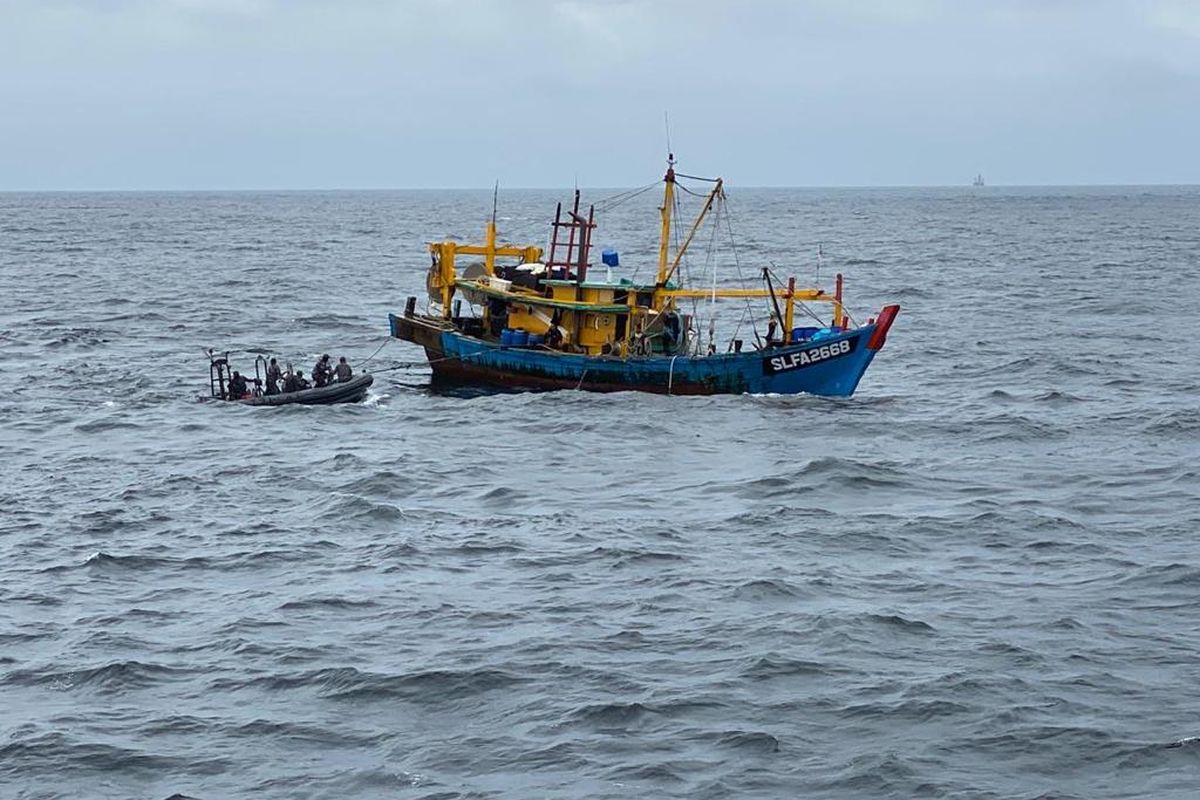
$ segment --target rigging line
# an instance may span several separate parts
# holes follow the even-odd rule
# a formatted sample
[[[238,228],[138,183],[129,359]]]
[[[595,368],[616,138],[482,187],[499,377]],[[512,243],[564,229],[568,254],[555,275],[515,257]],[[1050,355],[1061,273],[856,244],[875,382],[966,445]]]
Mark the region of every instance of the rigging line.
[[[360,362],[360,368],[366,365],[365,364],[369,362],[391,341],[392,337],[385,338],[381,345],[366,359],[362,362]]]
[[[701,272],[701,278],[703,278],[711,272],[714,285],[716,280],[716,271],[713,262],[715,250],[711,241],[706,249],[705,260]],[[701,307],[703,298],[695,297],[692,300],[692,312],[693,320],[697,320],[701,319]],[[697,333],[698,337],[703,334],[698,330]],[[710,311],[712,302],[710,299]]]
[[[726,352],[731,352],[733,348],[733,344],[736,339],[739,332],[746,319],[747,313],[749,309],[743,309],[742,315],[739,320],[730,339],[729,345]]]
[[[712,221],[711,228],[711,233],[707,249],[707,255],[705,269],[711,273],[713,293],[709,297],[708,306],[710,327],[714,327],[717,314],[715,297],[717,280],[717,270],[715,261],[717,232],[719,232],[719,216],[720,212],[718,207]],[[696,313],[698,316],[699,299],[696,299]]]
[[[677,172],[676,173],[676,177],[680,177],[693,180],[697,180],[705,182],[715,183],[721,178],[711,178],[689,175]]]
[[[711,318],[715,318],[715,290],[717,278],[715,260],[716,249],[715,245],[716,233],[718,229],[718,213],[714,215],[711,225],[712,231],[706,250],[706,257],[704,267],[704,275],[711,274],[714,291],[714,296],[709,297],[709,309]],[[699,314],[700,297],[694,300],[694,313]]]
[[[683,226],[683,209],[680,195],[674,195],[674,211],[675,223],[672,230],[677,258],[681,245],[680,233]],[[680,259],[679,280],[679,285],[690,285],[691,279],[689,254],[685,251]]]
[[[696,192],[687,188],[684,184],[680,183],[677,180],[676,186],[682,191],[690,195],[700,198],[706,198],[708,194],[707,192],[703,193]]]
[[[746,284],[741,268],[735,240],[732,227],[732,211],[727,199],[722,199],[721,205],[723,210],[732,251],[734,255],[735,265],[738,272],[739,281],[744,287]],[[746,298],[745,303],[747,310],[750,314],[751,328],[757,341],[760,338],[757,329],[757,325],[753,313],[750,298]]]
[[[592,204],[598,209],[611,208],[632,198],[656,186],[661,182],[661,178],[641,187],[627,190],[613,195],[601,198]]]
[[[661,183],[661,178],[644,186],[617,193],[598,200],[593,204],[598,212],[604,212],[612,209],[652,189]],[[502,236],[498,229],[498,241],[511,242],[517,241],[533,229],[544,227],[550,224],[542,220],[528,220],[505,228]]]
[[[782,285],[787,283],[774,270],[778,267],[772,262],[768,262],[770,265],[768,272],[773,279],[778,283]]]
[[[824,326],[825,322],[824,319],[815,312],[806,304],[797,300],[795,305],[798,305],[803,312]]]

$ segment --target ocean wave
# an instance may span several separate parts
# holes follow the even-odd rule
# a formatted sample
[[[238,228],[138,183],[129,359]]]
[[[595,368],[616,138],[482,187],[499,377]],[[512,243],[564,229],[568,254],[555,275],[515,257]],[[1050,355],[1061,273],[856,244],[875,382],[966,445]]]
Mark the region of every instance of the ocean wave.
[[[392,523],[404,520],[406,516],[405,510],[392,504],[372,501],[358,496],[338,493],[331,496],[327,504],[327,508],[320,513],[318,520],[328,522],[344,522],[349,520],[384,523]]]
[[[469,670],[430,670],[399,674],[388,674],[364,672],[352,667],[320,669],[297,674],[266,676],[248,680],[220,679],[213,682],[213,688],[228,689],[260,688],[270,691],[312,689],[325,699],[351,701],[375,701],[387,699],[400,699],[429,704],[464,699],[503,689],[511,689],[525,683],[528,679],[504,670],[484,668]]]
[[[0,744],[0,768],[11,777],[53,776],[61,780],[64,773],[71,775],[80,771],[90,774],[134,776],[156,774],[217,774],[231,766],[227,760],[219,758],[185,758],[163,755],[130,747],[123,747],[97,742],[84,742],[63,733],[47,733]]]
[[[1142,432],[1154,434],[1164,434],[1172,436],[1183,435],[1190,435],[1200,433],[1200,409],[1190,408],[1180,408],[1167,413],[1158,415],[1139,426]]]
[[[936,629],[931,625],[920,620],[907,618],[897,614],[878,614],[872,613],[860,615],[855,619],[865,623],[882,626],[907,633],[926,635],[936,633]]]
[[[93,689],[106,693],[143,689],[182,677],[189,672],[185,669],[158,664],[129,660],[113,662],[96,667],[74,670],[64,670],[51,668],[14,670],[5,674],[0,680],[3,684],[23,686],[39,685],[66,691],[81,689]]]
[[[166,567],[184,569],[208,569],[211,565],[210,560],[204,557],[195,556],[184,558],[165,556],[133,555],[116,555],[97,550],[80,563],[54,565],[43,568],[41,572],[49,574],[81,569],[93,570],[99,573],[152,570]],[[116,530],[118,526],[114,525],[107,529]],[[119,516],[115,511],[113,517]]]
[[[687,556],[683,554],[651,549],[612,547],[595,547],[586,555],[590,558],[616,562],[613,566],[618,567],[626,567],[641,564],[667,563],[687,560]]]
[[[357,600],[343,597],[312,597],[299,600],[289,601],[279,606],[279,610],[346,610],[378,607],[378,603],[370,599]]]
[[[740,671],[741,676],[754,680],[768,680],[782,677],[830,675],[843,671],[832,665],[812,660],[792,658],[776,654],[768,654],[755,659]]]
[[[774,735],[761,731],[730,730],[722,732],[708,737],[716,746],[744,753],[757,754],[771,754],[779,752],[781,748],[780,740]]]
[[[74,430],[80,433],[101,433],[111,431],[131,431],[142,430],[145,426],[128,418],[108,416],[104,418],[76,424]]]
[[[790,599],[803,596],[807,594],[797,586],[786,581],[775,579],[758,579],[742,583],[732,590],[731,595],[734,599],[758,602],[768,602],[773,600]]]

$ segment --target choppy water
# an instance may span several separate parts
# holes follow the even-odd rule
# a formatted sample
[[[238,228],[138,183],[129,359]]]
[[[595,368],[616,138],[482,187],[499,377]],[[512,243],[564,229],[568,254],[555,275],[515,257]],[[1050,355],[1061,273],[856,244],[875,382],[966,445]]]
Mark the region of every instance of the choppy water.
[[[383,341],[387,313],[423,287],[424,240],[481,233],[491,193],[0,194],[0,362],[8,382],[0,407],[0,796],[20,798],[281,798],[876,797],[1017,798],[1195,797],[1200,776],[1200,558],[1200,405],[1197,400],[1200,189],[990,189],[732,192],[742,265],[811,275],[818,240],[861,316],[894,299],[905,307],[887,346],[849,402],[801,397],[674,398],[573,393],[460,398],[429,393],[424,371],[381,372],[369,402],[358,407],[255,409],[196,403],[208,384],[202,347],[271,351],[306,364],[323,351],[361,361]],[[605,219],[597,244],[619,244],[628,263],[652,250],[654,197],[646,195]],[[545,218],[555,192],[505,192],[501,229]],[[418,356],[394,341],[369,365],[380,368]]]

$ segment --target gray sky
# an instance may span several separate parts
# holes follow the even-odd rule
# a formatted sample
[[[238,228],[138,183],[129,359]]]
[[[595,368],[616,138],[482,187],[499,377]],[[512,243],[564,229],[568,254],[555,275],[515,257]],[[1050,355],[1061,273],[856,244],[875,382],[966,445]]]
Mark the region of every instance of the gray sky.
[[[968,183],[977,170],[1003,184],[1200,183],[1200,0],[435,0],[0,0],[0,189],[153,188],[377,188],[477,186],[618,186],[647,184],[661,173],[665,147],[663,112],[670,112],[672,146],[686,171],[723,174],[734,185],[935,185]]]

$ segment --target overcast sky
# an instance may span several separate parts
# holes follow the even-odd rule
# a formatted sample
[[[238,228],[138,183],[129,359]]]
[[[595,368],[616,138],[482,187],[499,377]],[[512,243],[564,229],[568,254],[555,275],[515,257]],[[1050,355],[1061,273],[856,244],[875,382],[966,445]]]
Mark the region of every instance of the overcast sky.
[[[665,145],[664,112],[669,112],[671,143],[685,171],[720,174],[738,186],[946,185],[967,183],[978,170],[996,184],[1200,183],[1200,0],[297,0],[0,0],[0,189],[377,188],[487,186],[628,186],[645,184],[661,174]]]

